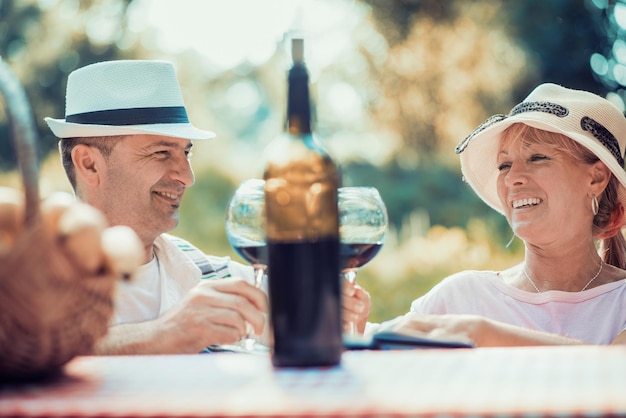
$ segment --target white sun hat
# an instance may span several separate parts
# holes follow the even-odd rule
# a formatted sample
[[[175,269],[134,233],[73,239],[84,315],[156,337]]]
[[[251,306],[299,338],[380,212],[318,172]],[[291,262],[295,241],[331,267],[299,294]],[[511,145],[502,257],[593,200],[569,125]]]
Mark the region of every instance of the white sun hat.
[[[583,145],[595,154],[611,171],[621,184],[618,191],[618,198],[626,209],[626,173],[624,169],[624,155],[626,143],[626,120],[622,111],[606,99],[589,92],[570,89],[555,84],[545,83],[535,88],[524,101],[516,106],[506,115],[494,115],[480,125],[457,146],[456,153],[460,155],[462,173],[465,180],[471,186],[481,199],[498,212],[504,213],[502,205],[498,197],[496,183],[498,175],[497,156],[501,133],[512,124],[520,123],[543,130],[562,134]]]
[[[68,76],[66,96],[65,119],[44,118],[54,134],[60,138],[148,134],[169,136],[193,140],[211,139],[216,135],[212,132],[196,128],[189,121],[173,65],[169,62],[141,60],[118,60],[95,63],[75,70]]]

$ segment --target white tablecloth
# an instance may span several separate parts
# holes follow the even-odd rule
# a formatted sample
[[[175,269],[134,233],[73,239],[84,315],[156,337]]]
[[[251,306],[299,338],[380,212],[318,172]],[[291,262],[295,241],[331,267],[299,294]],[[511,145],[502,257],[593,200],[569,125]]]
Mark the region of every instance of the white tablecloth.
[[[352,416],[488,416],[553,415],[564,416],[626,414],[626,347],[590,347],[507,348],[503,349],[430,349],[407,351],[356,351],[344,353],[341,366],[324,369],[274,369],[268,357],[229,353],[176,356],[79,357],[69,363],[64,376],[52,382],[0,388],[0,416]]]

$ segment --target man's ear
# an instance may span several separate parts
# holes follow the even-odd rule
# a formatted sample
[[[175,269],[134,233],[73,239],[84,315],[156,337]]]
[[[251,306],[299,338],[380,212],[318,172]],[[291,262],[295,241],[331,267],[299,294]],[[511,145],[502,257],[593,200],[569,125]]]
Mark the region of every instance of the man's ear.
[[[79,179],[86,184],[91,186],[95,186],[99,184],[104,166],[104,158],[97,148],[82,144],[78,144],[72,149],[71,156],[75,168],[77,180]]]

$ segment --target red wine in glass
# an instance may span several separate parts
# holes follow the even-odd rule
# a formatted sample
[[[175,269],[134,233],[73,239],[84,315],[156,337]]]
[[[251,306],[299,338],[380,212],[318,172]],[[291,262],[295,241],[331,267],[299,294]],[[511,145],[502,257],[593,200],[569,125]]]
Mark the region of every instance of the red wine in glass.
[[[260,179],[249,179],[242,182],[235,191],[228,205],[225,224],[226,234],[230,244],[241,257],[251,264],[254,270],[254,280],[256,288],[261,288],[263,283],[267,266],[267,254],[265,240],[263,209],[264,205],[264,181]],[[248,337],[242,340],[241,345],[246,349],[251,350],[258,346],[253,334],[249,333]]]
[[[343,277],[351,283],[355,283],[358,269],[373,259],[381,249],[385,238],[388,220],[385,205],[376,188],[364,186],[366,187],[343,187],[338,190],[338,204],[340,215],[340,255]],[[352,334],[357,333],[357,325],[353,322],[347,322],[347,333]]]
[[[342,266],[342,269],[347,269],[358,268],[366,264],[376,256],[382,247],[382,242],[378,242],[374,243],[340,243],[340,250]]]
[[[244,245],[232,244],[232,246],[237,253],[244,259],[253,266],[260,265],[267,266],[267,245]]]

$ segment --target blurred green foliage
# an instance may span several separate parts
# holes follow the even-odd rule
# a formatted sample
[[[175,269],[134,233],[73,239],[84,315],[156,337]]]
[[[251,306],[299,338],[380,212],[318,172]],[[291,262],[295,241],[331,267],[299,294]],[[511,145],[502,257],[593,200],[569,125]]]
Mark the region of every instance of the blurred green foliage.
[[[201,248],[207,253],[220,254],[230,253],[230,248],[226,237],[224,221],[228,202],[236,187],[230,179],[215,170],[206,169],[196,173],[196,182],[192,188],[193,192],[186,193],[181,206],[179,226],[172,233],[183,237]]]
[[[0,57],[8,62],[24,86],[35,115],[36,128],[39,135],[38,151],[40,160],[55,152],[57,143],[56,139],[51,133],[43,120],[44,116],[62,117],[64,113],[64,103],[66,80],[69,73],[76,68],[98,61],[135,57],[142,51],[138,49],[130,53],[120,47],[114,38],[112,42],[104,42],[92,39],[88,35],[90,25],[95,25],[99,19],[108,18],[114,20],[120,29],[118,38],[123,37],[126,29],[125,13],[132,0],[118,0],[104,4],[95,0],[38,2],[33,0],[2,0],[0,4]],[[0,115],[0,169],[14,169],[16,165],[15,153],[12,142],[8,140],[7,122],[3,111]]]

